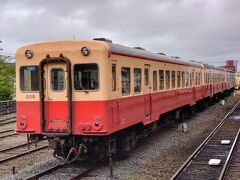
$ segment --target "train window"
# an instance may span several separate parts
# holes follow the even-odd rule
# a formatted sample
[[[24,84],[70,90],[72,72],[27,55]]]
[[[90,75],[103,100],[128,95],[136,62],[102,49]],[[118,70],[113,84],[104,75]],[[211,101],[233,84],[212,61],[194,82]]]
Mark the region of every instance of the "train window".
[[[141,91],[141,68],[134,68],[134,92],[136,93],[140,93]]]
[[[186,72],[186,87],[190,86],[189,85],[189,72]]]
[[[189,76],[189,85],[191,88],[192,84],[192,73],[190,71]]]
[[[116,91],[116,64],[112,64],[112,91]]]
[[[198,72],[195,72],[195,86],[199,85],[198,84]]]
[[[207,84],[207,73],[204,73],[204,84]]]
[[[82,91],[89,90],[97,90],[99,87],[99,70],[98,65],[94,63],[89,63],[91,64],[78,64],[74,65],[74,86],[76,90],[84,90]]]
[[[191,79],[192,83],[191,81],[191,86],[194,86],[194,80],[195,82],[194,75],[195,75],[194,72],[191,72]]]
[[[207,84],[209,84],[209,73],[207,73]]]
[[[177,87],[180,88],[181,84],[181,72],[179,71],[177,71]]]
[[[200,73],[198,72],[196,72],[195,77],[195,82],[196,80],[195,85],[198,85],[196,86],[200,85]]]
[[[130,81],[131,77],[130,74],[130,68],[124,67],[123,66],[121,70],[122,84],[122,94],[125,95],[129,95],[130,93]]]
[[[210,75],[211,74],[207,73],[207,84],[211,83],[210,82]]]
[[[164,89],[164,70],[159,70],[159,88],[160,90]]]
[[[144,70],[144,82],[145,86],[149,86],[149,70],[150,69],[146,68]]]
[[[185,87],[185,72],[182,72],[182,87]]]
[[[24,66],[20,67],[20,89],[23,91],[38,91],[39,89],[39,67],[37,66]]]
[[[197,72],[194,76],[195,78],[195,82],[196,80],[195,85],[198,85],[199,79],[199,73]]]
[[[175,71],[173,71],[171,72],[172,80],[172,84],[171,88],[174,89],[175,89]]]
[[[204,73],[204,83],[207,84],[207,73]]]
[[[198,81],[198,85],[201,85],[202,78],[202,74],[199,72],[198,78],[199,76]]]
[[[167,70],[166,73],[166,89],[170,89],[170,71]]]
[[[153,91],[156,91],[157,89],[157,71],[153,71]]]
[[[192,72],[192,86],[195,86],[195,74],[196,73]]]
[[[197,85],[200,85],[200,73],[198,71],[197,76]]]
[[[51,69],[51,86],[52,90],[59,91],[63,90],[64,88],[64,70],[62,69],[56,68],[58,69],[54,68],[56,69]]]

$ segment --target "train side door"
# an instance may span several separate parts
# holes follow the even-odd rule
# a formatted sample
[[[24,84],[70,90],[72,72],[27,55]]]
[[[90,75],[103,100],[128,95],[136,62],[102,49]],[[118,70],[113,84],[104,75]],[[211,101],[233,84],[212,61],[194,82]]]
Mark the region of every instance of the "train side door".
[[[150,65],[146,64],[145,66],[144,64],[144,90],[145,94],[144,98],[145,104],[145,114],[144,112],[145,119],[146,119],[150,120],[151,118],[151,90],[150,75]]]
[[[68,97],[67,88],[68,90],[66,64],[62,63],[58,64],[54,63],[47,63],[43,65],[44,73],[44,122],[43,131],[49,133],[59,133],[68,132],[69,129],[68,124]]]
[[[210,90],[211,98],[213,96],[214,92],[213,79],[213,75],[211,71],[210,70],[209,76],[210,74],[209,80],[210,78]]]

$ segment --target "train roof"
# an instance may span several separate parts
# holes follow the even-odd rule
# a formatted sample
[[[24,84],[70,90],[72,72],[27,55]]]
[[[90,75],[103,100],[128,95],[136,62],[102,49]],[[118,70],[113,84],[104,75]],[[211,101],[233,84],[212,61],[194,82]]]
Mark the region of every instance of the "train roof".
[[[95,43],[99,45],[104,45],[111,53],[111,54],[124,56],[150,60],[163,62],[182,65],[200,68],[204,68],[220,70],[224,70],[231,71],[223,68],[219,68],[212,65],[209,65],[205,63],[194,61],[187,61],[182,59],[178,57],[174,57],[166,56],[165,54],[161,53],[155,53],[151,52],[139,47],[138,48],[130,47],[114,43],[113,43],[109,40],[103,39],[105,38],[99,38],[101,39],[87,40],[77,40],[57,41],[53,41],[43,42],[32,44],[25,46],[22,47],[18,49],[17,53],[23,54],[27,48],[38,48],[36,49],[41,50],[45,49],[39,47],[46,46],[48,52],[50,51],[49,47],[53,47],[53,49],[64,49],[65,45],[69,50],[70,48],[79,50],[78,47],[79,49],[78,43],[79,45],[90,44]]]
[[[164,55],[156,53],[151,52],[139,47],[135,48],[122,45],[109,42],[106,42],[109,47],[112,54],[138,58],[151,60],[164,62],[169,63],[177,64],[182,65],[190,66],[195,67],[202,68],[202,65],[198,63],[186,61],[181,59],[177,57],[171,57]]]
[[[214,66],[206,63],[200,62],[193,60],[188,61],[181,59],[178,57],[171,57],[164,55],[161,54],[163,53],[154,53],[138,47],[136,48],[129,47],[118,44],[115,44],[111,42],[106,42],[109,46],[112,53],[115,54],[123,55],[132,57],[136,57],[140,58],[153,60],[165,62],[170,63],[178,64],[183,65],[209,69],[223,71],[233,72],[232,70],[224,68]]]

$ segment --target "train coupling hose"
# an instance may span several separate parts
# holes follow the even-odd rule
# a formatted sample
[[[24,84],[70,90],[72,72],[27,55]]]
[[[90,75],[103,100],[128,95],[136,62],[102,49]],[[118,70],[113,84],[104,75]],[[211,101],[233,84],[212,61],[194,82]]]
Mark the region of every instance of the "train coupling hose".
[[[68,161],[70,157],[70,155],[74,152],[76,155],[77,153],[77,152],[75,148],[73,147],[71,147],[65,160],[62,164],[63,165],[70,162],[70,161]],[[75,158],[74,157],[74,159],[75,159]],[[71,161],[71,162],[72,162],[73,161]]]

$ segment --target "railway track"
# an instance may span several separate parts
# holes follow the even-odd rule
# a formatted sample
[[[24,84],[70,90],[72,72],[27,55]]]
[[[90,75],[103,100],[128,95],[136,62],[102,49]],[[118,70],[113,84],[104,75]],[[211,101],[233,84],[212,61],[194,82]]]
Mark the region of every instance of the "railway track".
[[[84,162],[83,165],[82,163],[83,167],[81,167],[81,163],[77,162],[73,162],[75,163],[62,165],[63,164],[56,165],[43,171],[33,175],[32,176],[25,179],[26,180],[46,179],[64,179],[75,180],[80,179],[87,176],[87,175],[97,169],[100,165],[99,163],[95,163],[90,165],[86,165]],[[86,167],[87,166],[89,167]]]
[[[14,117],[8,117],[4,119],[0,119],[0,126],[7,125],[5,124],[15,123],[16,121],[16,116],[12,116]]]
[[[10,129],[6,130],[0,131],[0,139],[11,136],[18,135],[15,133],[15,129]]]
[[[2,115],[0,115],[0,122],[6,120],[14,118],[16,118],[16,114],[14,113],[10,114]]]
[[[40,141],[39,143],[38,141],[37,147],[34,142],[21,144],[16,146],[0,150],[0,164],[7,161],[11,160],[15,158],[23,156],[30,153],[35,152],[48,147],[48,143],[45,141]]]
[[[229,167],[231,167],[230,159],[236,159],[232,157],[234,157],[235,151],[240,151],[239,143],[237,143],[239,139],[240,129],[240,100],[211,133],[204,141],[195,151],[188,159],[172,178],[172,180],[201,179],[223,179],[226,175],[228,171]]]
[[[226,165],[226,169],[222,175],[223,179],[230,180],[237,178],[235,177],[240,177],[240,173],[239,169],[240,165],[240,144],[239,139],[236,143],[235,148],[233,150],[232,155],[229,159],[228,163]]]

